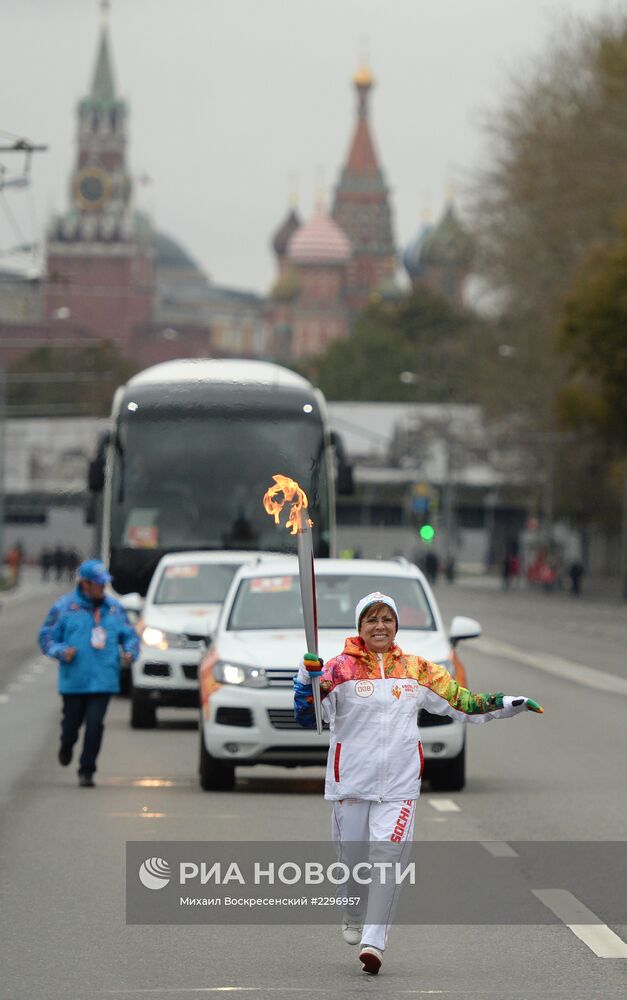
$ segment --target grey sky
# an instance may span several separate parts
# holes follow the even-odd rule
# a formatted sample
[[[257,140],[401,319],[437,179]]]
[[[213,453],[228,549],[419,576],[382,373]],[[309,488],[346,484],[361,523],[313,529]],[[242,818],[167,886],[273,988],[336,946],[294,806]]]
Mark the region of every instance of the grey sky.
[[[138,206],[150,211],[157,226],[180,240],[217,283],[266,291],[275,273],[268,240],[287,210],[290,175],[296,172],[299,208],[306,217],[311,211],[320,176],[328,197],[337,178],[353,128],[355,101],[350,82],[365,42],[377,84],[372,99],[372,126],[392,196],[398,245],[403,248],[420,225],[426,201],[436,217],[443,208],[448,183],[462,181],[487,152],[480,125],[484,109],[496,106],[505,93],[509,71],[524,66],[541,52],[552,29],[568,14],[592,17],[621,5],[607,0],[400,0],[113,0],[109,19],[117,88],[130,104],[130,162],[133,175],[148,175],[153,182],[136,190]],[[100,24],[99,0],[0,0],[0,28],[3,40],[0,76],[0,130],[49,143],[50,149],[34,159],[32,191],[6,190],[0,197],[0,252],[17,243],[18,235],[6,216],[5,202],[25,239],[39,238],[50,213],[67,205],[68,177],[74,161],[75,105],[89,87]],[[21,157],[0,155],[0,162],[12,172],[21,169]]]

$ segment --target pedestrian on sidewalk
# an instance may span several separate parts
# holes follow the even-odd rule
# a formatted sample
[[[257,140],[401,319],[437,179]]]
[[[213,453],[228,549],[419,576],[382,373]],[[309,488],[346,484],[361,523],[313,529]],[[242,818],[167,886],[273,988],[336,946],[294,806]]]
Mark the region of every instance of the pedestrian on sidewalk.
[[[332,726],[324,796],[333,803],[332,835],[343,860],[367,844],[371,855],[398,851],[397,861],[403,861],[403,852],[410,849],[424,763],[417,718],[420,708],[464,722],[483,723],[492,719],[508,718],[526,709],[539,713],[544,710],[530,698],[474,693],[460,686],[443,666],[402,651],[394,640],[399,627],[398,610],[393,598],[375,591],[358,602],[356,609],[357,635],[347,639],[342,653],[325,664],[313,654],[306,654],[294,682],[296,721],[308,728],[315,728],[311,675],[319,677],[323,719]],[[362,887],[350,881],[342,885],[342,895],[359,899],[357,905],[345,908],[341,931],[347,944],[360,946],[359,956],[364,973],[378,974],[399,889],[392,880],[372,887],[366,898]]]
[[[572,596],[580,596],[582,589],[582,579],[584,572],[584,566],[580,559],[574,559],[569,566],[570,590]]]
[[[63,767],[70,764],[81,726],[85,726],[83,745],[78,769],[79,786],[94,787],[93,777],[104,731],[104,719],[111,696],[120,690],[120,665],[130,666],[139,653],[139,640],[120,602],[105,594],[105,586],[112,580],[103,563],[95,559],[88,559],[79,566],[76,589],[54,602],[39,633],[39,644],[43,653],[57,660],[59,664],[59,691],[63,700],[60,746],[57,759]]]
[[[49,548],[45,547],[41,550],[39,560],[42,582],[48,582],[50,571],[53,565],[53,556],[52,552]]]

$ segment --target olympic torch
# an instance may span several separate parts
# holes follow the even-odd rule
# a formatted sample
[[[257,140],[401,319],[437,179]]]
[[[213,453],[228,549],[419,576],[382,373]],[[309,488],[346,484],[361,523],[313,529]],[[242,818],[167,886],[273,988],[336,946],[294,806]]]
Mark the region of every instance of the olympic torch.
[[[273,476],[275,485],[270,487],[264,496],[263,501],[266,512],[274,517],[276,525],[280,524],[280,514],[286,502],[292,504],[286,524],[291,533],[297,535],[299,578],[307,651],[318,656],[318,633],[315,576],[312,535],[311,529],[313,524],[308,515],[308,497],[297,482],[285,476],[278,474]],[[317,732],[322,734],[322,719],[319,677],[313,675],[312,680],[314,706]],[[277,493],[283,495],[283,500],[276,500]]]

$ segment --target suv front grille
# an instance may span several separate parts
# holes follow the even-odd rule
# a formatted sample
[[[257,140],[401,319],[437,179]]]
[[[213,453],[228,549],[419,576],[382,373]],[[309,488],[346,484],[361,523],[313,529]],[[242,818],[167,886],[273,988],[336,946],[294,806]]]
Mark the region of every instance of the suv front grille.
[[[160,662],[146,662],[143,666],[143,672],[145,676],[162,677],[167,677],[171,675],[170,666],[168,663]]]
[[[281,730],[297,730],[302,733],[303,728],[296,720],[294,716],[294,709],[269,709],[268,714],[269,720],[273,728]],[[329,728],[328,723],[323,722],[323,730],[328,732]]]
[[[281,730],[302,730],[302,727],[296,722],[293,709],[268,709],[268,716],[272,727]]]
[[[207,643],[207,637],[202,635],[192,634],[181,634],[181,647],[187,649],[196,649],[200,650],[204,649]]]
[[[252,715],[250,709],[227,706],[222,706],[217,709],[215,720],[216,724],[244,727],[252,727]]]
[[[270,687],[292,688],[293,684],[293,679],[297,672],[295,668],[266,668],[266,675],[269,688]]]
[[[182,665],[182,669],[185,677],[188,680],[196,680],[198,677],[198,664],[190,663],[186,663]]]

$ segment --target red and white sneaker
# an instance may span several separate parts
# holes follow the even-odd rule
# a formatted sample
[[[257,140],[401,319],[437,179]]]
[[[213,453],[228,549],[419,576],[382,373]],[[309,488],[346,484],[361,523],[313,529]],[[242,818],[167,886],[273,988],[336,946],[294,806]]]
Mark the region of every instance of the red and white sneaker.
[[[381,951],[377,948],[369,945],[364,945],[360,951],[359,958],[362,963],[362,967],[364,972],[371,975],[377,975],[382,964],[382,960],[383,956]]]

